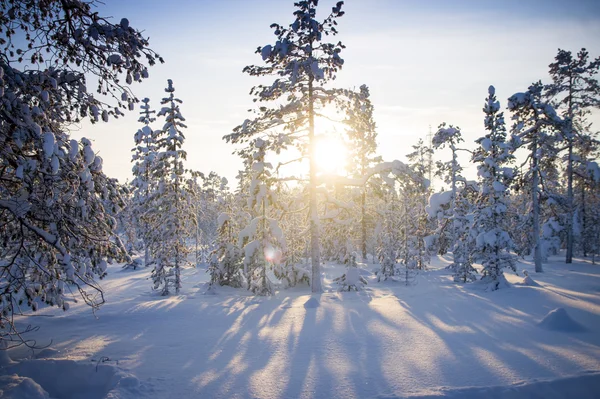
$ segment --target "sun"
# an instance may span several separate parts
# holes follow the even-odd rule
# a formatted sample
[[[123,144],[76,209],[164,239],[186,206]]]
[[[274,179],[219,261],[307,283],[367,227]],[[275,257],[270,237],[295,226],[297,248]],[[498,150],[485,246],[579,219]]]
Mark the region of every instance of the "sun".
[[[316,139],[315,154],[316,164],[319,172],[325,174],[341,173],[346,165],[347,159],[347,150],[343,141],[334,136],[321,136]]]

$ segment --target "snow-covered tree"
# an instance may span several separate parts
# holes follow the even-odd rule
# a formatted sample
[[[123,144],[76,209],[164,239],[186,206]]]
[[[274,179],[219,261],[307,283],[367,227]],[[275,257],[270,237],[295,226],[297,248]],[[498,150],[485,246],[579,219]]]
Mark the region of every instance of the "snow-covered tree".
[[[464,283],[477,280],[476,275],[477,271],[473,266],[473,261],[474,241],[471,233],[473,230],[473,210],[475,201],[472,198],[474,195],[472,186],[465,184],[463,188],[457,193],[453,223],[456,234],[456,241],[453,250],[453,262],[448,268],[453,270],[453,277],[455,282],[460,282]]]
[[[413,171],[413,177],[406,189],[407,194],[410,199],[409,207],[411,211],[414,227],[411,232],[414,242],[418,269],[424,269],[430,258],[430,248],[426,244],[425,238],[431,235],[430,222],[427,215],[426,208],[430,192],[429,187],[430,183],[426,176],[428,173],[428,159],[432,150],[424,144],[423,140],[419,139],[416,145],[413,145],[413,152],[407,154],[409,165]]]
[[[347,145],[349,150],[348,159],[349,171],[352,177],[356,178],[363,177],[374,163],[381,161],[381,157],[375,156],[377,148],[376,138],[377,140],[376,126],[373,116],[374,107],[370,99],[370,95],[369,88],[365,85],[361,85],[358,93],[353,93],[350,97],[351,101],[351,105],[346,108],[346,118],[345,123],[348,125],[347,134],[349,141]],[[360,206],[360,249],[363,260],[366,260],[369,225],[367,207],[367,195],[369,191],[369,183],[367,182],[360,188],[360,198],[359,202]]]
[[[378,227],[378,241],[377,256],[380,266],[376,273],[378,281],[389,279],[398,274],[396,265],[401,244],[401,226],[400,221],[401,213],[398,195],[395,188],[395,181],[391,181],[386,184],[386,192],[379,213],[381,217],[381,221]]]
[[[554,62],[549,65],[551,78],[553,82],[545,87],[546,91],[545,96],[553,101],[557,109],[562,111],[565,121],[561,129],[562,138],[566,143],[567,150],[566,161],[567,188],[566,203],[566,263],[572,263],[574,244],[573,223],[576,211],[573,188],[574,174],[574,163],[579,160],[585,162],[581,157],[585,155],[579,143],[585,143],[586,132],[580,128],[582,120],[591,108],[600,108],[600,85],[595,77],[600,69],[600,57],[593,60],[589,60],[589,53],[584,47],[575,56],[569,51],[559,49]]]
[[[451,193],[449,213],[451,220],[454,220],[455,206],[455,202],[457,194],[457,182],[462,179],[461,173],[463,168],[458,162],[458,152],[465,150],[457,145],[464,141],[459,127],[448,125],[444,122],[439,127],[432,139],[432,144],[434,149],[441,149],[447,146],[451,151],[451,160],[446,162],[438,162],[436,174],[444,179],[445,182],[451,186]],[[447,227],[444,232],[449,243],[449,247],[452,248],[456,240],[456,234],[453,223],[446,223]]]
[[[218,235],[215,248],[210,255],[209,265],[207,270],[210,274],[210,289],[213,289],[217,285],[221,286],[226,285],[236,288],[242,287],[243,281],[243,277],[241,271],[243,258],[241,250],[237,244],[237,237],[235,236],[234,221],[229,213],[221,213],[218,217],[217,223],[218,225]]]
[[[526,93],[516,93],[508,99],[508,108],[513,114],[514,123],[511,134],[511,144],[513,150],[525,146],[529,152],[527,160],[530,165],[528,169],[520,178],[530,187],[532,218],[532,241],[534,245],[534,259],[536,272],[542,272],[542,246],[540,240],[540,194],[543,175],[541,171],[543,158],[551,158],[555,156],[557,150],[555,146],[556,140],[555,127],[562,124],[553,107],[542,99],[542,84],[538,82],[530,86]]]
[[[308,253],[308,226],[305,213],[300,210],[306,209],[306,197],[303,193],[301,188],[280,190],[278,197],[280,204],[284,209],[280,222],[286,240],[287,250],[281,263],[273,265],[275,276],[282,282],[284,287],[292,287],[302,283],[310,284],[310,275],[306,264],[309,260]]]
[[[152,244],[150,241],[152,236],[148,218],[150,215],[149,211],[151,190],[157,189],[153,185],[151,178],[151,174],[156,155],[156,151],[155,134],[150,125],[155,119],[152,115],[156,112],[150,107],[148,98],[143,98],[142,103],[139,121],[145,125],[135,133],[134,138],[135,146],[133,150],[132,160],[133,164],[132,172],[134,177],[131,183],[133,189],[133,193],[131,206],[132,210],[132,215],[135,219],[135,223],[138,237],[142,239],[144,246],[144,266],[150,266],[150,248]]]
[[[256,112],[256,117],[235,128],[233,133],[224,137],[226,141],[234,143],[245,143],[258,134],[273,134],[277,139],[271,142],[272,149],[278,153],[292,145],[303,150],[309,161],[309,208],[312,274],[311,285],[312,292],[321,292],[319,224],[317,196],[317,168],[315,154],[315,119],[318,110],[335,99],[336,90],[327,88],[326,84],[333,79],[344,62],[339,55],[344,46],[340,43],[327,43],[324,37],[337,35],[337,19],[345,13],[341,9],[343,2],[338,2],[329,15],[321,21],[316,19],[318,0],[304,0],[295,3],[294,22],[287,27],[276,23],[272,24],[276,38],[276,44],[263,46],[257,49],[266,66],[248,66],[243,70],[253,76],[276,76],[272,84],[255,86],[251,91],[257,101],[262,103],[273,102],[273,106],[262,105]]]
[[[507,285],[503,272],[504,267],[516,271],[514,256],[509,252],[512,246],[512,241],[508,232],[504,229],[507,209],[507,199],[508,191],[513,175],[513,169],[507,166],[513,157],[510,144],[506,140],[506,130],[503,114],[500,110],[500,104],[496,99],[494,86],[490,86],[483,110],[485,114],[484,125],[487,132],[484,136],[476,140],[480,147],[473,153],[473,161],[477,163],[478,173],[480,180],[480,190],[474,217],[473,231],[476,242],[473,257],[483,265],[482,282],[488,285],[488,289],[495,290]]]
[[[358,254],[355,252],[351,252],[348,257],[348,260],[345,273],[338,277],[333,280],[340,286],[338,290],[341,291],[357,291],[361,290],[364,286],[368,284],[367,280],[362,276],[360,275],[360,271],[358,267],[356,259]]]
[[[248,225],[239,234],[239,242],[243,244],[244,258],[243,262],[244,270],[249,290],[258,295],[270,295],[274,293],[273,282],[269,279],[268,272],[272,265],[281,263],[286,246],[282,231],[277,221],[269,216],[270,209],[277,201],[276,194],[271,190],[274,179],[271,173],[272,165],[265,161],[266,151],[268,144],[265,140],[258,138],[253,141],[254,151],[251,155],[252,159],[251,163],[252,177],[250,184],[248,202],[247,206],[253,218]]]
[[[101,289],[95,280],[105,275],[107,262],[112,259],[124,260],[125,251],[115,234],[116,223],[111,214],[116,214],[123,205],[116,183],[102,174],[102,159],[96,156],[89,140],[71,140],[68,133],[69,125],[88,117],[94,122],[122,114],[121,109],[132,108],[135,101],[128,84],[147,77],[147,66],[161,59],[148,47],[148,41],[124,18],[115,24],[100,15],[94,8],[95,3],[81,1],[33,0],[26,2],[3,2],[0,17],[0,172],[0,243],[0,342],[20,339],[12,318],[13,312],[27,308],[36,309],[44,304],[68,308],[66,298],[71,291],[79,292],[86,303],[96,308],[104,302]],[[99,92],[107,95],[103,104],[88,90],[86,75],[97,78]]]
[[[166,89],[168,97],[163,98],[160,103],[165,106],[158,112],[157,116],[165,118],[165,122],[161,130],[155,131],[156,155],[155,160],[152,165],[151,179],[157,182],[156,189],[150,193],[149,201],[151,205],[150,226],[152,237],[152,253],[155,263],[151,276],[153,281],[154,289],[160,289],[162,295],[169,295],[172,287],[178,294],[181,287],[181,267],[187,260],[189,249],[186,241],[190,234],[189,228],[184,221],[194,218],[193,211],[189,206],[187,199],[189,193],[186,187],[183,162],[188,155],[182,148],[184,140],[183,130],[187,127],[184,123],[185,119],[181,114],[179,107],[182,101],[174,96],[175,89],[170,78]]]

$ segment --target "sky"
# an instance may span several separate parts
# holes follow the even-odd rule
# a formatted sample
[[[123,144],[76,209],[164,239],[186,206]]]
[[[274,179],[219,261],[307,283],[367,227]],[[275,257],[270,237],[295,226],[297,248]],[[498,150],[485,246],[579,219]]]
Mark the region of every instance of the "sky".
[[[489,85],[496,86],[496,94],[504,108],[509,95],[524,90],[536,80],[549,81],[548,68],[559,48],[576,52],[585,46],[593,57],[600,56],[600,1],[512,1],[457,1],[345,0],[346,14],[338,20],[339,35],[334,38],[348,46],[342,53],[345,63],[335,82],[337,88],[357,88],[364,83],[369,86],[377,125],[379,153],[386,160],[405,160],[413,144],[443,122],[461,127],[466,147],[474,148],[473,141],[484,134],[482,109]],[[97,11],[118,21],[124,16],[150,39],[150,47],[164,57],[166,63],[150,68],[150,78],[132,87],[138,98],[149,97],[154,108],[158,109],[168,79],[173,79],[177,97],[184,101],[180,109],[187,122],[185,150],[189,153],[186,167],[206,173],[212,170],[232,181],[243,163],[232,152],[234,147],[221,139],[249,116],[247,110],[253,106],[249,90],[258,80],[241,72],[244,66],[262,62],[255,48],[274,42],[270,23],[293,23],[293,0],[127,0],[104,0]],[[84,136],[93,140],[95,149],[104,160],[104,173],[123,182],[131,177],[131,152],[134,134],[141,126],[137,109],[119,119],[93,125],[85,123],[72,133],[74,137]],[[318,17],[327,14],[336,1],[320,0]],[[466,177],[475,178],[475,168],[467,166]],[[593,118],[597,130],[600,120],[596,113]],[[449,156],[442,151],[435,157],[443,159]],[[462,158],[462,163],[469,165],[468,158]]]

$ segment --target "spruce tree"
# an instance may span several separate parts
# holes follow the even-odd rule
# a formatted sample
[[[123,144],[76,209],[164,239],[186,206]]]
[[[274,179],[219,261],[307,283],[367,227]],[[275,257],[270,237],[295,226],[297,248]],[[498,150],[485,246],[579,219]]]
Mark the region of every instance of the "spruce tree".
[[[152,244],[150,240],[152,236],[148,218],[149,216],[149,206],[150,194],[155,188],[151,179],[151,174],[156,155],[155,133],[149,125],[156,120],[152,115],[156,112],[150,107],[148,98],[143,98],[142,103],[139,121],[145,125],[134,134],[135,147],[132,150],[134,153],[132,157],[133,166],[132,171],[134,176],[131,184],[133,189],[132,204],[132,214],[135,219],[137,234],[143,241],[144,245],[144,264],[146,267],[150,265],[150,248]]]
[[[377,147],[376,138],[377,140],[376,126],[373,116],[374,108],[370,99],[370,95],[369,88],[365,85],[361,85],[358,93],[353,93],[350,97],[351,105],[346,108],[346,112],[347,116],[345,122],[349,128],[347,130],[349,153],[348,159],[349,171],[354,178],[360,178],[366,175],[368,169],[376,162],[381,161],[381,158],[375,155]],[[367,182],[360,188],[360,198],[359,202],[360,206],[360,249],[362,256],[364,262],[367,258],[368,225],[367,202],[367,194],[369,190],[369,185]]]
[[[172,287],[178,294],[181,287],[181,267],[186,262],[189,249],[186,240],[190,234],[185,222],[193,217],[193,211],[188,205],[183,163],[187,156],[186,151],[182,149],[184,138],[183,131],[186,127],[178,105],[183,102],[174,96],[175,89],[170,78],[166,89],[168,96],[162,99],[161,104],[165,106],[158,112],[157,116],[166,118],[162,129],[155,132],[156,157],[150,178],[157,182],[156,188],[150,195],[149,201],[152,208],[150,226],[151,230],[155,265],[151,275],[154,285],[154,289],[160,289],[162,295],[169,295]]]
[[[516,272],[514,256],[510,252],[512,241],[508,232],[504,229],[506,217],[509,185],[513,176],[513,169],[506,165],[512,160],[511,147],[506,141],[506,132],[503,114],[500,110],[500,104],[496,99],[494,86],[490,86],[483,110],[485,114],[484,124],[487,132],[485,136],[476,140],[480,147],[474,152],[473,160],[478,166],[478,175],[480,179],[480,190],[475,213],[473,227],[476,244],[473,257],[483,265],[482,282],[488,284],[488,289],[495,290],[508,284],[502,272],[507,267]]]

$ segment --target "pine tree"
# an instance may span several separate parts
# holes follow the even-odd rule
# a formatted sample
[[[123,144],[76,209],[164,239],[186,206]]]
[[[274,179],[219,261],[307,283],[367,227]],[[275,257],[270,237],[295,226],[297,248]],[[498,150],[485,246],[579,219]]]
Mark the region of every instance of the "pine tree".
[[[351,105],[345,109],[347,116],[345,122],[348,126],[347,133],[349,140],[348,146],[349,148],[348,163],[352,177],[357,178],[363,177],[374,163],[381,161],[380,157],[374,155],[377,148],[376,137],[377,139],[376,126],[373,117],[374,108],[371,102],[369,90],[366,85],[361,85],[358,93],[352,93],[351,98]],[[360,198],[360,248],[363,260],[367,258],[368,225],[367,202],[367,194],[370,186],[366,183],[361,187]]]
[[[417,269],[424,269],[429,262],[430,258],[430,248],[426,245],[425,238],[430,235],[429,221],[427,216],[426,209],[430,192],[429,186],[430,182],[426,177],[428,173],[428,166],[427,162],[432,150],[424,144],[423,140],[419,139],[416,145],[413,145],[414,152],[407,154],[409,165],[413,171],[413,178],[409,187],[410,204],[409,205],[413,213],[414,225],[413,233],[415,249],[417,257]]]
[[[133,189],[132,208],[132,213],[136,221],[137,232],[137,236],[142,238],[144,245],[144,264],[146,267],[150,265],[150,254],[152,243],[150,240],[152,236],[148,218],[149,214],[149,202],[151,190],[154,190],[151,174],[156,155],[155,133],[149,125],[156,120],[152,115],[156,112],[150,108],[149,98],[143,98],[142,103],[139,121],[145,125],[134,134],[135,147],[132,151],[134,152],[132,158],[133,166],[132,170],[134,178],[131,183]]]
[[[480,146],[473,155],[473,161],[478,164],[478,173],[480,180],[480,191],[474,218],[474,224],[473,228],[476,239],[475,251],[473,256],[475,260],[480,261],[483,267],[482,276],[482,282],[488,284],[488,289],[495,290],[508,284],[503,274],[503,269],[507,267],[516,272],[514,256],[509,252],[512,246],[512,241],[508,233],[504,228],[507,209],[507,200],[508,190],[513,174],[512,168],[505,166],[512,160],[511,147],[506,141],[506,132],[503,114],[500,110],[500,103],[496,100],[494,87],[490,86],[483,110],[485,114],[484,124],[487,132],[485,136],[475,140]]]
[[[452,221],[454,220],[455,212],[455,205],[457,194],[457,182],[463,178],[461,177],[462,168],[458,161],[458,151],[464,150],[457,145],[464,141],[459,127],[448,125],[444,122],[439,126],[437,131],[432,139],[433,149],[441,149],[447,146],[450,148],[452,157],[450,161],[446,162],[438,162],[438,170],[436,174],[443,177],[446,183],[451,185],[451,195],[449,212]],[[456,233],[454,229],[454,224],[450,221],[447,225],[446,238],[449,242],[449,247],[452,249],[456,241]]]
[[[528,182],[530,188],[532,216],[532,241],[534,245],[535,272],[542,272],[542,246],[540,240],[540,179],[544,177],[541,172],[543,157],[551,158],[555,157],[556,151],[555,147],[556,139],[555,128],[562,123],[552,106],[543,100],[542,95],[543,85],[539,82],[530,86],[526,93],[516,93],[508,99],[508,109],[513,112],[514,123],[511,134],[511,143],[513,150],[526,146],[530,154],[528,158],[530,166],[527,172],[520,177]]]
[[[150,226],[151,230],[155,265],[151,275],[154,285],[154,289],[160,289],[162,295],[169,295],[172,286],[178,294],[181,287],[181,267],[186,262],[189,249],[186,240],[190,233],[184,221],[193,217],[193,210],[188,206],[183,163],[187,156],[186,151],[182,149],[184,138],[182,130],[186,128],[179,107],[182,101],[174,96],[175,89],[172,80],[169,79],[167,89],[168,96],[162,99],[160,104],[165,105],[156,116],[164,116],[165,123],[162,129],[156,132],[156,157],[150,178],[157,182],[157,189],[149,194],[152,211]]]
[[[108,260],[126,260],[126,252],[115,233],[116,223],[111,214],[117,214],[124,205],[117,184],[102,173],[102,159],[95,155],[89,139],[72,140],[68,133],[70,126],[86,118],[94,122],[122,115],[121,109],[131,109],[136,100],[131,94],[130,84],[148,76],[147,66],[163,60],[148,47],[148,41],[124,18],[115,25],[97,12],[93,3],[80,1],[33,0],[21,2],[4,2],[0,19],[0,203],[0,243],[0,281],[0,346],[13,339],[19,342],[22,337],[13,322],[13,313],[27,307],[34,310],[45,304],[67,309],[69,301],[64,301],[71,291],[79,292],[87,304],[97,307],[105,301],[96,279],[104,277]],[[97,77],[99,92],[107,95],[103,104],[88,90],[86,77]]]
[[[333,79],[344,62],[338,55],[344,47],[340,41],[336,44],[324,42],[323,33],[327,36],[337,34],[337,19],[345,13],[341,9],[343,2],[338,2],[329,15],[321,22],[316,19],[317,0],[296,1],[295,21],[287,27],[275,23],[271,25],[276,37],[276,45],[267,45],[256,49],[267,66],[247,66],[243,71],[253,76],[277,76],[272,85],[258,85],[251,90],[251,94],[255,96],[255,101],[264,102],[278,102],[270,108],[263,104],[257,111],[257,117],[235,128],[232,134],[225,136],[226,141],[234,143],[248,142],[254,135],[272,132],[276,129],[280,129],[277,140],[272,141],[272,150],[279,152],[291,145],[304,148],[309,162],[309,206],[312,273],[311,288],[313,292],[321,292],[319,225],[317,195],[317,174],[315,154],[315,120],[317,110],[335,99],[336,90],[326,88],[325,84]]]
[[[567,187],[566,208],[567,212],[566,225],[567,234],[566,251],[566,263],[572,263],[574,244],[573,225],[576,209],[574,202],[573,184],[574,178],[574,162],[583,155],[581,150],[577,151],[578,143],[585,141],[585,131],[578,129],[578,123],[588,113],[590,108],[600,108],[600,86],[595,76],[600,69],[600,57],[590,61],[588,51],[584,48],[574,57],[570,51],[559,49],[554,62],[549,65],[550,73],[553,83],[546,86],[545,97],[553,100],[558,110],[562,109],[565,122],[562,126],[561,132],[567,146]],[[579,151],[579,157],[574,156]]]

